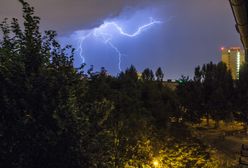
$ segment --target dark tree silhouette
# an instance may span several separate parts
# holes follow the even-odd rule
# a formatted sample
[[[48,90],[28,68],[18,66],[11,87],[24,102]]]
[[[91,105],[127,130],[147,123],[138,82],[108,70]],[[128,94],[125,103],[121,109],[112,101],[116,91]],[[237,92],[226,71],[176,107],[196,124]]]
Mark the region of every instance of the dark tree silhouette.
[[[164,74],[160,66],[156,71],[156,74],[155,72],[157,80],[159,81],[163,81],[164,77]]]

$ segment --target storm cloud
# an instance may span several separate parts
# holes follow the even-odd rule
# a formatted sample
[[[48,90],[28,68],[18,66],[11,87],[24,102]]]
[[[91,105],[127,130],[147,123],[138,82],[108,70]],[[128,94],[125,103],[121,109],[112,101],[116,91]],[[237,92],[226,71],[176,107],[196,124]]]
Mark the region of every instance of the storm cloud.
[[[41,22],[43,27],[47,29],[52,29],[57,30],[61,33],[66,33],[77,30],[86,29],[91,29],[100,26],[104,20],[113,18],[119,16],[123,12],[127,11],[126,15],[129,11],[131,15],[131,13],[136,11],[139,9],[150,7],[151,8],[158,4],[163,2],[163,0],[158,0],[154,3],[153,1],[147,0],[27,0],[31,5],[35,7],[36,14],[42,18]],[[0,8],[0,18],[8,17],[9,18],[16,17],[20,19],[21,13],[21,7],[17,0],[0,0],[1,3]]]

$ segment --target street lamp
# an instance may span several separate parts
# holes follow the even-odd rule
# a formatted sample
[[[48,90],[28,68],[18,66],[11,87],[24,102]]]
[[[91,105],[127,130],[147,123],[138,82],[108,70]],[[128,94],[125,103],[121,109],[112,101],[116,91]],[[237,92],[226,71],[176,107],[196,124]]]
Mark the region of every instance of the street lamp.
[[[154,160],[153,163],[154,167],[158,167],[159,166],[159,162],[156,160]]]

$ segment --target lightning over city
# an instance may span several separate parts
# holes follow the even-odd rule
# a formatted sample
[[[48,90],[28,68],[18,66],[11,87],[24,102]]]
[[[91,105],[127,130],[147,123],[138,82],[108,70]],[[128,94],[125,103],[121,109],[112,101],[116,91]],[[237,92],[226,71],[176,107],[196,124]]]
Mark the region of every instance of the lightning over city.
[[[163,22],[159,20],[155,20],[151,17],[150,16],[150,21],[147,23],[138,27],[136,31],[132,33],[129,33],[124,30],[123,29],[118,23],[114,22],[106,22],[104,23],[100,26],[88,32],[80,31],[79,36],[79,42],[77,52],[78,50],[79,55],[82,60],[83,63],[85,63],[84,43],[87,39],[92,38],[93,38],[97,39],[101,41],[105,44],[107,45],[115,51],[118,56],[118,68],[120,72],[122,70],[121,66],[122,56],[124,55],[120,50],[112,41],[113,37],[114,38],[113,34],[108,31],[110,29],[115,29],[121,36],[129,38],[133,38],[140,35],[146,30],[154,26],[162,23]]]
[[[0,0],[0,168],[89,168],[94,167],[105,168],[162,168],[173,167],[232,168],[237,167],[248,168],[248,38],[248,0],[51,0]]]

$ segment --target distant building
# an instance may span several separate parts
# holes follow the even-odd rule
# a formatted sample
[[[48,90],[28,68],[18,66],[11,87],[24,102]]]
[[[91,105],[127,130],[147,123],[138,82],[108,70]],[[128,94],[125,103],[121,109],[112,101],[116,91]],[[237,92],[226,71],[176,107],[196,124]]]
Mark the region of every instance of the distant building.
[[[236,80],[239,79],[239,73],[241,65],[245,62],[245,52],[243,49],[242,51],[240,47],[233,47],[229,48],[221,48],[222,52],[222,62],[224,62],[227,66],[228,70],[230,70],[232,75],[232,78]]]
[[[170,89],[174,91],[174,89],[175,91],[178,85],[178,82],[177,81],[168,79],[168,80],[163,82],[163,84],[164,86],[169,88]]]
[[[137,75],[138,79],[142,79],[142,73],[138,72],[137,71]]]

